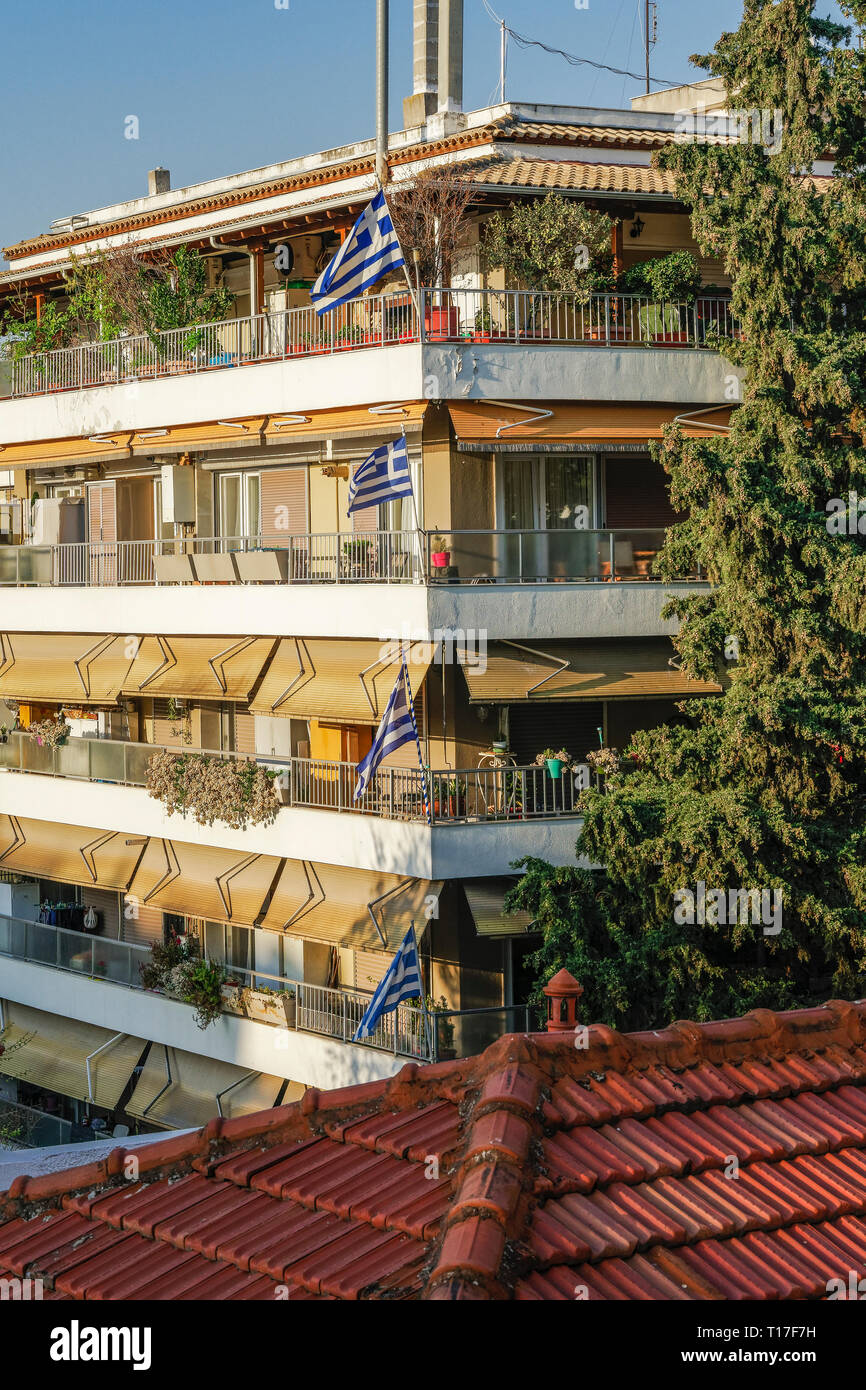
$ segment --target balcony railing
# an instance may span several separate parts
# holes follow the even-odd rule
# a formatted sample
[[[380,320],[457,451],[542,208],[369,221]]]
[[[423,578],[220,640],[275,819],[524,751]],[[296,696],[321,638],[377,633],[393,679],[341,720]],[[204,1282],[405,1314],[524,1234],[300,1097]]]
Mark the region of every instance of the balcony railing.
[[[207,372],[218,369],[410,343],[476,341],[530,345],[534,343],[646,347],[707,347],[716,335],[725,339],[738,333],[727,298],[703,295],[692,302],[655,300],[637,295],[593,294],[585,297],[561,293],[440,287],[421,289],[421,316],[409,291],[363,297],[318,317],[311,306],[216,322],[27,355],[12,363],[12,395],[18,397],[98,387],[119,383]]]
[[[420,768],[389,767],[377,769],[366,792],[357,802],[352,798],[358,771],[353,762],[295,758],[258,757],[255,761],[280,773],[276,785],[283,806],[365,814],[403,821],[425,821],[424,787],[433,824],[470,823],[484,821],[512,822],[580,815],[576,805],[581,787],[579,777],[565,773],[558,779],[551,778],[545,766],[526,766],[425,770],[423,781]],[[147,766],[154,754],[160,751],[198,753],[199,749],[164,749],[157,745],[93,738],[72,737],[62,746],[40,745],[30,734],[16,730],[0,743],[0,770],[143,787],[147,781]],[[213,751],[210,756],[232,758],[243,755]],[[580,759],[586,750],[570,750]]]
[[[370,1037],[356,1044],[423,1061],[436,1061],[446,1055],[470,1056],[504,1033],[530,1030],[529,1006],[518,1005],[431,1013],[426,1021],[422,1010],[403,1004],[383,1018]],[[140,966],[151,960],[150,949],[133,944],[7,916],[0,916],[0,956],[22,960],[130,988],[141,989]],[[274,1014],[274,1025],[350,1042],[373,995],[354,991],[345,991],[225,965],[228,976],[253,989],[265,988],[291,995],[295,1006],[286,1013]]]
[[[372,532],[350,537],[345,533],[291,534],[275,546],[264,546],[258,537],[193,538],[188,540],[93,542],[40,546],[0,546],[0,587],[92,587],[169,584],[332,584],[469,583],[531,584],[597,581],[654,581],[653,563],[665,540],[664,529],[588,530],[571,528],[548,530],[454,530],[441,537],[413,529]],[[700,579],[698,569],[680,579]]]

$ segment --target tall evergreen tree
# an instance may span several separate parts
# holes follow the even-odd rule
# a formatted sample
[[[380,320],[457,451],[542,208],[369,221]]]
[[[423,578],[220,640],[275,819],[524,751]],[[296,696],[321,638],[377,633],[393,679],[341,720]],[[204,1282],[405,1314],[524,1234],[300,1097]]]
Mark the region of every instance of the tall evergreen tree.
[[[654,1025],[673,1017],[719,1017],[758,1005],[781,1006],[866,992],[866,275],[866,55],[855,43],[866,19],[865,0],[841,4],[851,29],[816,17],[814,0],[746,0],[742,25],[696,62],[725,81],[731,108],[764,113],[764,131],[782,114],[770,143],[677,143],[662,151],[657,161],[674,174],[702,252],[722,258],[732,279],[733,312],[743,337],[722,348],[743,382],[729,434],[693,441],[671,427],[659,449],[675,506],[690,518],[671,530],[659,566],[667,579],[699,561],[712,586],[708,593],[675,599],[668,608],[682,620],[677,644],[683,669],[696,677],[723,677],[724,695],[683,704],[687,722],[642,733],[632,743],[639,769],[585,796],[586,821],[577,852],[605,868],[591,903],[581,870],[561,871],[534,861],[513,898],[537,911],[546,936],[537,967],[569,965],[588,987],[587,1011],[617,1024]],[[701,881],[710,889],[782,890],[782,931],[767,935],[760,923],[676,922],[674,894]],[[829,157],[836,162],[832,182],[811,172]]]

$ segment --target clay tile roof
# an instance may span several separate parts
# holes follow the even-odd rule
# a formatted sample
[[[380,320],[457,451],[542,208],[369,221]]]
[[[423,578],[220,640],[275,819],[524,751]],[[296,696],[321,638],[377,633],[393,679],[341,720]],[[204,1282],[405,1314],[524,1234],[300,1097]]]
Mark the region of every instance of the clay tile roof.
[[[569,143],[584,145],[624,147],[657,148],[674,141],[675,135],[673,131],[542,122],[515,122],[505,118],[491,126],[491,132],[496,138],[530,142]]]
[[[675,192],[675,180],[673,174],[642,165],[607,164],[574,160],[533,160],[520,158],[499,160],[479,165],[472,173],[472,182],[479,185],[525,188],[571,189],[589,192],[639,193],[673,196]]]
[[[423,1067],[411,1064],[390,1080],[329,1092],[309,1091],[298,1104],[235,1120],[217,1120],[192,1135],[172,1136],[137,1151],[134,1171],[123,1148],[84,1168],[16,1181],[0,1199],[0,1277],[41,1277],[51,1298],[234,1300],[307,1299],[782,1299],[825,1296],[828,1280],[866,1272],[866,1003],[833,1003],[780,1015],[764,1010],[713,1024],[678,1023],[653,1033],[622,1035],[606,1027],[589,1028],[587,1048],[562,1033],[503,1037],[479,1057]]]

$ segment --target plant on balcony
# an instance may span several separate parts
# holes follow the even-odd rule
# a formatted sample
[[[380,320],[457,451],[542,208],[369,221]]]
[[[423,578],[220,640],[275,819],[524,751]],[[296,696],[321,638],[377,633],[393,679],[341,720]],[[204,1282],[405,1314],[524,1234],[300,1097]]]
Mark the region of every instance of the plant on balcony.
[[[410,187],[389,194],[389,208],[394,226],[401,244],[408,258],[410,252],[417,251],[420,258],[418,269],[423,286],[442,286],[450,283],[454,264],[469,247],[470,227],[467,212],[472,196],[472,184],[461,176],[457,166],[446,167],[422,172]]]
[[[65,745],[71,732],[70,725],[62,718],[55,719],[50,718],[45,720],[36,722],[30,725],[29,731],[39,746],[53,747]]]
[[[167,943],[154,942],[151,948],[151,960],[139,967],[143,987],[168,994],[193,1007],[197,1026],[204,1030],[219,1017],[223,1007],[222,989],[228,978],[225,968],[220,964],[204,959],[189,939],[172,936]]]
[[[586,756],[586,762],[596,773],[608,779],[618,775],[622,768],[622,760],[616,748],[610,747],[603,747],[598,749],[591,749]]]
[[[166,942],[154,942],[151,946],[151,960],[138,966],[143,989],[162,990],[171,971],[190,960],[194,953],[194,947],[188,938],[181,938],[172,933]]]
[[[679,305],[693,305],[701,287],[701,272],[698,262],[688,250],[680,250],[663,257],[638,263],[631,267],[620,277],[617,288],[623,293],[644,296],[653,301],[639,310],[642,337],[646,340],[684,342],[687,336],[682,326]]]
[[[573,760],[570,754],[564,749],[556,750],[549,748],[544,748],[535,758],[536,765],[543,767],[546,766],[552,778],[557,779],[562,775],[563,770],[567,770],[572,766]]]
[[[274,821],[280,806],[274,784],[280,772],[262,767],[252,759],[220,757],[202,753],[181,753],[165,750],[155,754],[148,762],[146,787],[150,796],[162,802],[167,814],[192,815],[199,825],[212,825],[218,821],[235,829],[245,829],[250,825],[267,825]]]
[[[488,270],[504,270],[507,281],[524,286],[531,290],[574,294],[585,300],[591,293],[612,289],[612,229],[615,224],[609,217],[556,193],[550,193],[542,200],[515,204],[508,210],[495,213],[485,225],[482,247],[483,263]]]

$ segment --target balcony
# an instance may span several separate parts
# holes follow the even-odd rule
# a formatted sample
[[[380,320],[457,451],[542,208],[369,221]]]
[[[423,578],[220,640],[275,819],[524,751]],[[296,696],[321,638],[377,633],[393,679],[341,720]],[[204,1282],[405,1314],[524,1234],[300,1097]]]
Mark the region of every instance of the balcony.
[[[140,337],[123,338],[25,356],[0,375],[0,392],[7,391],[0,412],[0,443],[6,446],[44,440],[144,431],[221,419],[230,398],[233,418],[299,413],[387,401],[464,400],[471,381],[470,398],[653,401],[698,405],[725,403],[725,376],[731,369],[713,348],[736,333],[727,299],[657,303],[638,296],[532,294],[525,291],[423,289],[420,315],[407,291],[361,299],[318,318],[311,308],[294,309]]]
[[[440,1060],[444,1055],[471,1056],[505,1033],[529,1030],[529,1006],[515,1005],[482,1009],[438,1011],[426,1017],[420,1009],[404,1004],[385,1016],[369,1038],[353,1043],[353,1036],[373,994],[334,989],[273,975],[226,966],[226,975],[251,991],[269,989],[286,1000],[283,1008],[270,1010],[266,1020],[256,1014],[254,1019],[271,1034],[265,1044],[273,1052],[291,1054],[290,1039],[276,1043],[273,1030],[311,1035],[398,1058],[427,1062]],[[192,1015],[192,1007],[159,992],[142,990],[139,968],[151,959],[150,950],[130,943],[0,915],[0,957],[72,974],[90,982],[114,985],[142,995],[169,1001]],[[226,1014],[238,1018],[238,1011],[226,990]],[[267,1065],[272,1072],[276,1068],[272,1057]]]
[[[296,758],[258,757],[256,762],[279,772],[276,787],[282,806],[437,825],[475,824],[489,820],[501,824],[575,816],[579,786],[567,775],[554,782],[542,766],[430,770],[422,777],[421,770],[401,767],[380,768],[358,802],[352,797],[358,774],[355,763]],[[208,756],[234,759],[243,755],[195,749],[166,749],[157,745],[103,739],[72,737],[64,746],[42,746],[28,733],[12,732],[0,747],[0,770],[139,788],[146,786],[149,760],[158,752],[208,752]]]
[[[737,331],[726,297],[699,297],[692,305],[684,301],[657,302],[642,296],[595,294],[583,298],[569,294],[439,287],[421,289],[422,316],[406,291],[363,298],[318,316],[311,306],[161,332],[153,336],[127,337],[26,356],[12,363],[11,394],[14,398],[212,372],[216,370],[413,343],[541,344],[707,348],[718,338],[734,337]]]

